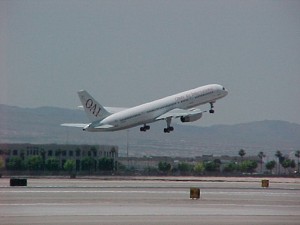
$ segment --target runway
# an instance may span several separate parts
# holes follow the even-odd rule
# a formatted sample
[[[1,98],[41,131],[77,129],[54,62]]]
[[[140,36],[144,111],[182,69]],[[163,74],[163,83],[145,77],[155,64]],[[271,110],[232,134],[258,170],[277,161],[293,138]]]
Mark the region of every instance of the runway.
[[[270,188],[261,188],[261,178],[175,178],[144,178],[125,180],[97,178],[93,179],[28,179],[28,187],[9,187],[9,179],[0,178],[0,224],[122,224],[126,225],[141,224],[145,225],[152,224],[247,224],[255,225],[278,224],[300,224],[300,179],[270,178]],[[201,189],[200,199],[194,200],[189,198],[190,187],[197,187]]]

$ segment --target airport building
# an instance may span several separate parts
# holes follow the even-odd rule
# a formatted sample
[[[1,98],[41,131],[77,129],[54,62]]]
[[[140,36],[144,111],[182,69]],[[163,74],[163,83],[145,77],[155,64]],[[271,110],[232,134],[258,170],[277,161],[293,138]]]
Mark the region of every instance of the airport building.
[[[59,160],[60,167],[63,168],[65,162],[69,159],[75,160],[76,164],[76,171],[81,171],[81,161],[87,157],[91,157],[96,160],[103,158],[108,158],[113,159],[115,163],[118,159],[118,146],[108,145],[70,145],[48,144],[0,144],[0,156],[4,162],[13,157],[19,157],[24,160],[31,156],[41,156],[45,162],[48,158],[55,158]]]

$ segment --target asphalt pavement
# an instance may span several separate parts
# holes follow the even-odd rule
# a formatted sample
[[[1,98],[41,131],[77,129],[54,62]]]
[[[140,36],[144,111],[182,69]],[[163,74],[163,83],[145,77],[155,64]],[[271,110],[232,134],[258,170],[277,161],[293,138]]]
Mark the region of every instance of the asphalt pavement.
[[[46,179],[28,178],[27,187],[9,187],[9,178],[0,178],[0,224],[119,224],[128,225],[141,224],[145,225],[152,224],[211,224],[229,225],[240,224],[262,225],[273,224],[300,225],[300,180],[295,178],[269,178],[270,184],[269,188],[261,188],[261,178],[211,178],[207,177],[197,178],[192,177],[160,178],[116,178],[97,177],[88,179]],[[190,198],[190,187],[200,188],[200,196],[198,200]]]

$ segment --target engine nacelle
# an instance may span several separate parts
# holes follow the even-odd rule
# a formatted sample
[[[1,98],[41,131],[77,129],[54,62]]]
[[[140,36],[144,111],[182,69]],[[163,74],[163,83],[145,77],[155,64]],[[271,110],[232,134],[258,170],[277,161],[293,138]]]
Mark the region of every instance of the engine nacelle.
[[[191,115],[185,116],[181,116],[180,120],[184,123],[185,122],[192,122],[198,120],[202,117],[202,113],[203,112]]]

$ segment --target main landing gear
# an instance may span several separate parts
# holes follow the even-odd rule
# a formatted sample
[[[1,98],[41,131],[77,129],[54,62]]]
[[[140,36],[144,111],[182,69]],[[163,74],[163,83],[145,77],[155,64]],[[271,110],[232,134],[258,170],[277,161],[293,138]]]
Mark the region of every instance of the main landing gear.
[[[214,109],[213,109],[214,107],[213,103],[215,102],[210,102],[211,110],[210,108],[209,113],[213,114],[214,113]]]
[[[164,128],[164,133],[171,133],[169,132],[174,131],[174,127],[166,127],[168,128]]]
[[[167,117],[169,118],[166,118],[167,126],[167,128],[164,128],[164,133],[171,133],[169,132],[174,131],[174,127],[170,126],[171,122],[171,117]]]
[[[144,125],[143,127],[140,127],[140,131],[143,132],[148,131],[146,130],[150,130],[150,126],[145,124]]]

